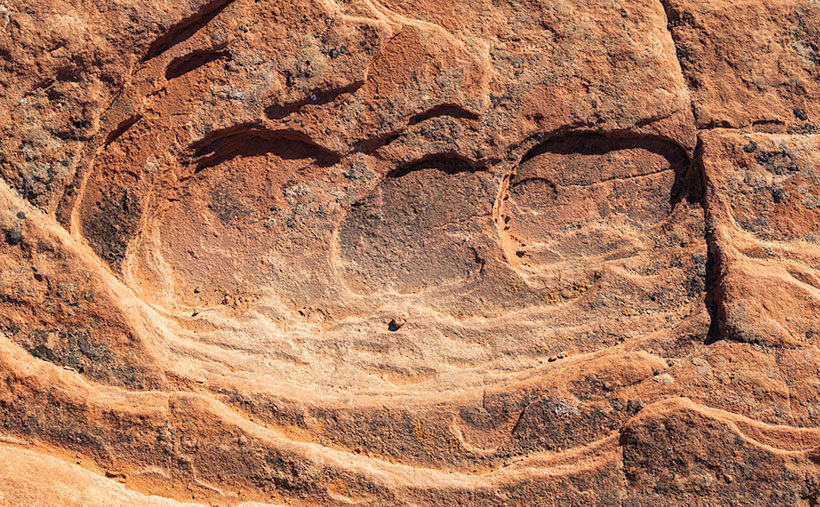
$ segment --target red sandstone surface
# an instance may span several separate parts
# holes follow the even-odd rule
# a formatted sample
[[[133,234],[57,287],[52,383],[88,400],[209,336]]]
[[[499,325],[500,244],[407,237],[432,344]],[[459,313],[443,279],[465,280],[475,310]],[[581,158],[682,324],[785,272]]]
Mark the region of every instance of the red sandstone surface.
[[[820,5],[816,0],[322,0],[86,0],[0,1],[0,505],[818,505],[820,497]]]

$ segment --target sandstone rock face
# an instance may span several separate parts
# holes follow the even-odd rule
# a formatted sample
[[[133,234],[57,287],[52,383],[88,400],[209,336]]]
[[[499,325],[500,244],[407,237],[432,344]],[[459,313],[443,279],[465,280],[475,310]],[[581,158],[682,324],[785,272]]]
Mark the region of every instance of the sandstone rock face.
[[[471,0],[457,4],[424,0],[187,0],[183,2],[0,0],[0,505],[649,505],[818,504],[820,488],[820,3],[813,0]]]

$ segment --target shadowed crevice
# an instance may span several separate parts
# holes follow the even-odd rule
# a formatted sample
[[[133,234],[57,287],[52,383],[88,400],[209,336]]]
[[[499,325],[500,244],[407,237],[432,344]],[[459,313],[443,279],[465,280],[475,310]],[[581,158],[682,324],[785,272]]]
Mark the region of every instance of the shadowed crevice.
[[[616,151],[641,149],[664,157],[675,172],[675,180],[670,195],[670,203],[674,205],[684,199],[689,202],[703,204],[703,184],[700,172],[689,158],[683,148],[673,142],[655,137],[636,134],[582,133],[568,133],[546,140],[529,150],[522,158],[519,165],[544,153],[567,155],[577,154],[584,155],[603,155]]]
[[[354,145],[356,151],[371,154],[392,143],[410,131],[409,128],[429,120],[442,117],[459,118],[475,121],[479,119],[478,115],[458,106],[445,104],[433,108],[427,111],[418,114],[411,117],[405,126],[399,127],[394,130],[379,136],[368,139],[359,140]],[[458,155],[452,155],[462,158],[471,165],[475,165],[474,163]]]
[[[107,135],[103,146],[107,146],[115,141],[129,129],[139,121],[142,119],[143,115],[135,115],[119,123],[117,127]]]
[[[270,105],[265,109],[265,113],[268,118],[272,120],[281,120],[303,108],[308,105],[324,105],[332,102],[343,95],[352,93],[359,89],[364,83],[364,81],[358,81],[341,87],[329,89],[318,89],[309,91],[303,99],[291,103]]]
[[[408,122],[408,127],[424,121],[438,117],[448,117],[472,120],[478,120],[478,115],[457,105],[449,104],[442,104],[431,109],[413,116]]]
[[[706,294],[704,302],[710,318],[709,329],[704,344],[709,345],[726,338],[724,326],[721,325],[721,315],[725,314],[723,307],[725,303],[725,297],[722,285],[722,274],[724,268],[720,260],[719,249],[715,232],[714,220],[705,198],[703,204],[705,219],[705,239],[707,243],[707,255],[705,288]],[[705,177],[703,173],[703,142],[699,135],[693,163],[694,167],[699,171],[700,181],[705,182]]]
[[[165,75],[166,79],[171,80],[180,77],[209,63],[221,59],[231,59],[231,53],[227,50],[223,47],[207,50],[196,51],[172,60],[166,69]]]
[[[142,61],[145,62],[155,58],[174,46],[188,39],[205,26],[235,0],[217,0],[203,6],[199,11],[172,26],[161,36],[152,43]]]
[[[400,166],[386,174],[386,178],[398,178],[406,175],[412,172],[427,169],[434,169],[450,175],[469,172],[478,172],[486,170],[482,167],[478,166],[472,161],[456,153],[443,153],[439,154],[432,154],[408,164]]]
[[[322,168],[339,162],[339,155],[319,146],[302,134],[289,130],[275,131],[250,125],[243,125],[212,132],[201,140],[191,145],[188,151],[191,163],[195,166],[195,173],[237,157],[251,157],[272,153],[283,159],[312,159]]]

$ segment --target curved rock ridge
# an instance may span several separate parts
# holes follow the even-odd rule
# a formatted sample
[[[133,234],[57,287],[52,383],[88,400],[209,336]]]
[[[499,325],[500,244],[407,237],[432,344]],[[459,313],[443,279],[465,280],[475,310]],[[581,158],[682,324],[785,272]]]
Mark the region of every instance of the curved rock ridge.
[[[810,0],[469,1],[456,4],[418,0],[195,0],[165,3],[0,0],[0,485],[0,505],[808,505],[820,503],[820,248],[820,66],[820,4]]]

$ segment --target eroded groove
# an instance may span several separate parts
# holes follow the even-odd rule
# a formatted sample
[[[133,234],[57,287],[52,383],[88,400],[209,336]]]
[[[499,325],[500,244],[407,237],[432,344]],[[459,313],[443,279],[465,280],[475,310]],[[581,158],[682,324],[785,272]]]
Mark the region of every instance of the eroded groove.
[[[386,176],[388,178],[396,178],[404,176],[412,172],[427,169],[435,169],[450,175],[469,172],[477,172],[483,170],[473,162],[466,158],[455,153],[446,153],[442,154],[432,154],[419,160],[413,162],[399,167],[389,172]]]
[[[706,225],[704,233],[707,246],[706,272],[705,287],[706,294],[704,302],[709,316],[710,325],[704,342],[708,345],[718,341],[722,338],[720,326],[719,311],[724,299],[720,283],[723,268],[720,261],[719,248],[714,228],[715,220],[704,198],[703,206]],[[700,172],[700,180],[706,182],[703,173],[703,141],[699,135],[693,165]]]
[[[703,196],[701,178],[683,148],[670,141],[654,137],[635,134],[612,134],[582,132],[565,134],[546,140],[529,150],[522,158],[519,165],[545,153],[565,155],[604,155],[614,151],[641,149],[664,157],[675,172],[675,180],[670,197],[671,204],[675,204],[683,199],[693,202],[702,202]]]
[[[223,58],[230,59],[231,55],[230,51],[224,49],[224,44],[223,47],[206,50],[196,51],[172,60],[166,69],[165,76],[169,80],[180,77],[209,63]]]
[[[673,30],[676,27],[684,23],[693,23],[694,19],[691,14],[685,12],[681,13],[674,9],[668,0],[659,0],[667,19],[667,29],[675,51],[675,57],[678,62],[678,64],[683,82],[691,92],[693,85],[691,78],[687,76],[684,70],[684,62],[687,55],[683,53],[675,37]],[[695,122],[695,127],[699,128],[698,112],[694,100],[690,99],[690,109]]]
[[[314,143],[306,136],[290,130],[275,131],[255,126],[246,125],[213,132],[189,148],[189,162],[195,166],[195,173],[237,157],[250,157],[273,153],[282,159],[312,159],[320,166],[333,165],[339,161],[338,155]]]
[[[394,130],[383,135],[376,137],[359,141],[354,143],[353,152],[359,152],[369,154],[373,154],[378,150],[398,140],[405,130],[403,129]]]
[[[108,146],[119,138],[123,134],[135,124],[142,119],[142,115],[135,115],[119,123],[117,127],[107,135],[103,146]]]
[[[531,149],[522,157],[521,164],[541,154],[548,152],[559,154],[592,154],[599,155],[618,150],[633,149],[643,149],[663,156],[672,162],[686,161],[687,159],[683,149],[671,142],[648,136],[636,135],[610,135],[599,132],[580,132],[576,133],[569,133],[548,139]]]
[[[538,177],[529,177],[520,180],[511,185],[511,188],[513,188],[524,185],[531,182],[539,182],[544,184],[551,188],[553,193],[557,192],[557,185],[552,181],[546,178]]]
[[[330,89],[320,89],[312,90],[301,100],[280,105],[275,104],[267,107],[265,111],[266,116],[272,120],[280,120],[300,110],[305,106],[310,105],[324,105],[333,102],[339,97],[346,94],[352,93],[359,89],[364,83],[364,81],[357,81],[346,86]]]
[[[146,62],[160,55],[176,45],[188,39],[206,25],[235,0],[217,0],[203,6],[199,11],[185,19],[172,26],[161,36],[152,43],[142,61]]]
[[[472,120],[478,120],[478,115],[457,105],[447,104],[443,104],[426,111],[413,116],[408,122],[408,127],[436,117],[448,117]]]
[[[442,105],[411,117],[408,121],[408,123],[382,135],[367,139],[361,139],[353,143],[353,151],[372,154],[384,147],[389,145],[403,136],[407,132],[409,127],[440,117],[445,116],[475,120],[479,119],[477,115],[458,106]],[[469,164],[474,165],[472,161],[467,161]],[[484,161],[489,163],[492,161]]]

